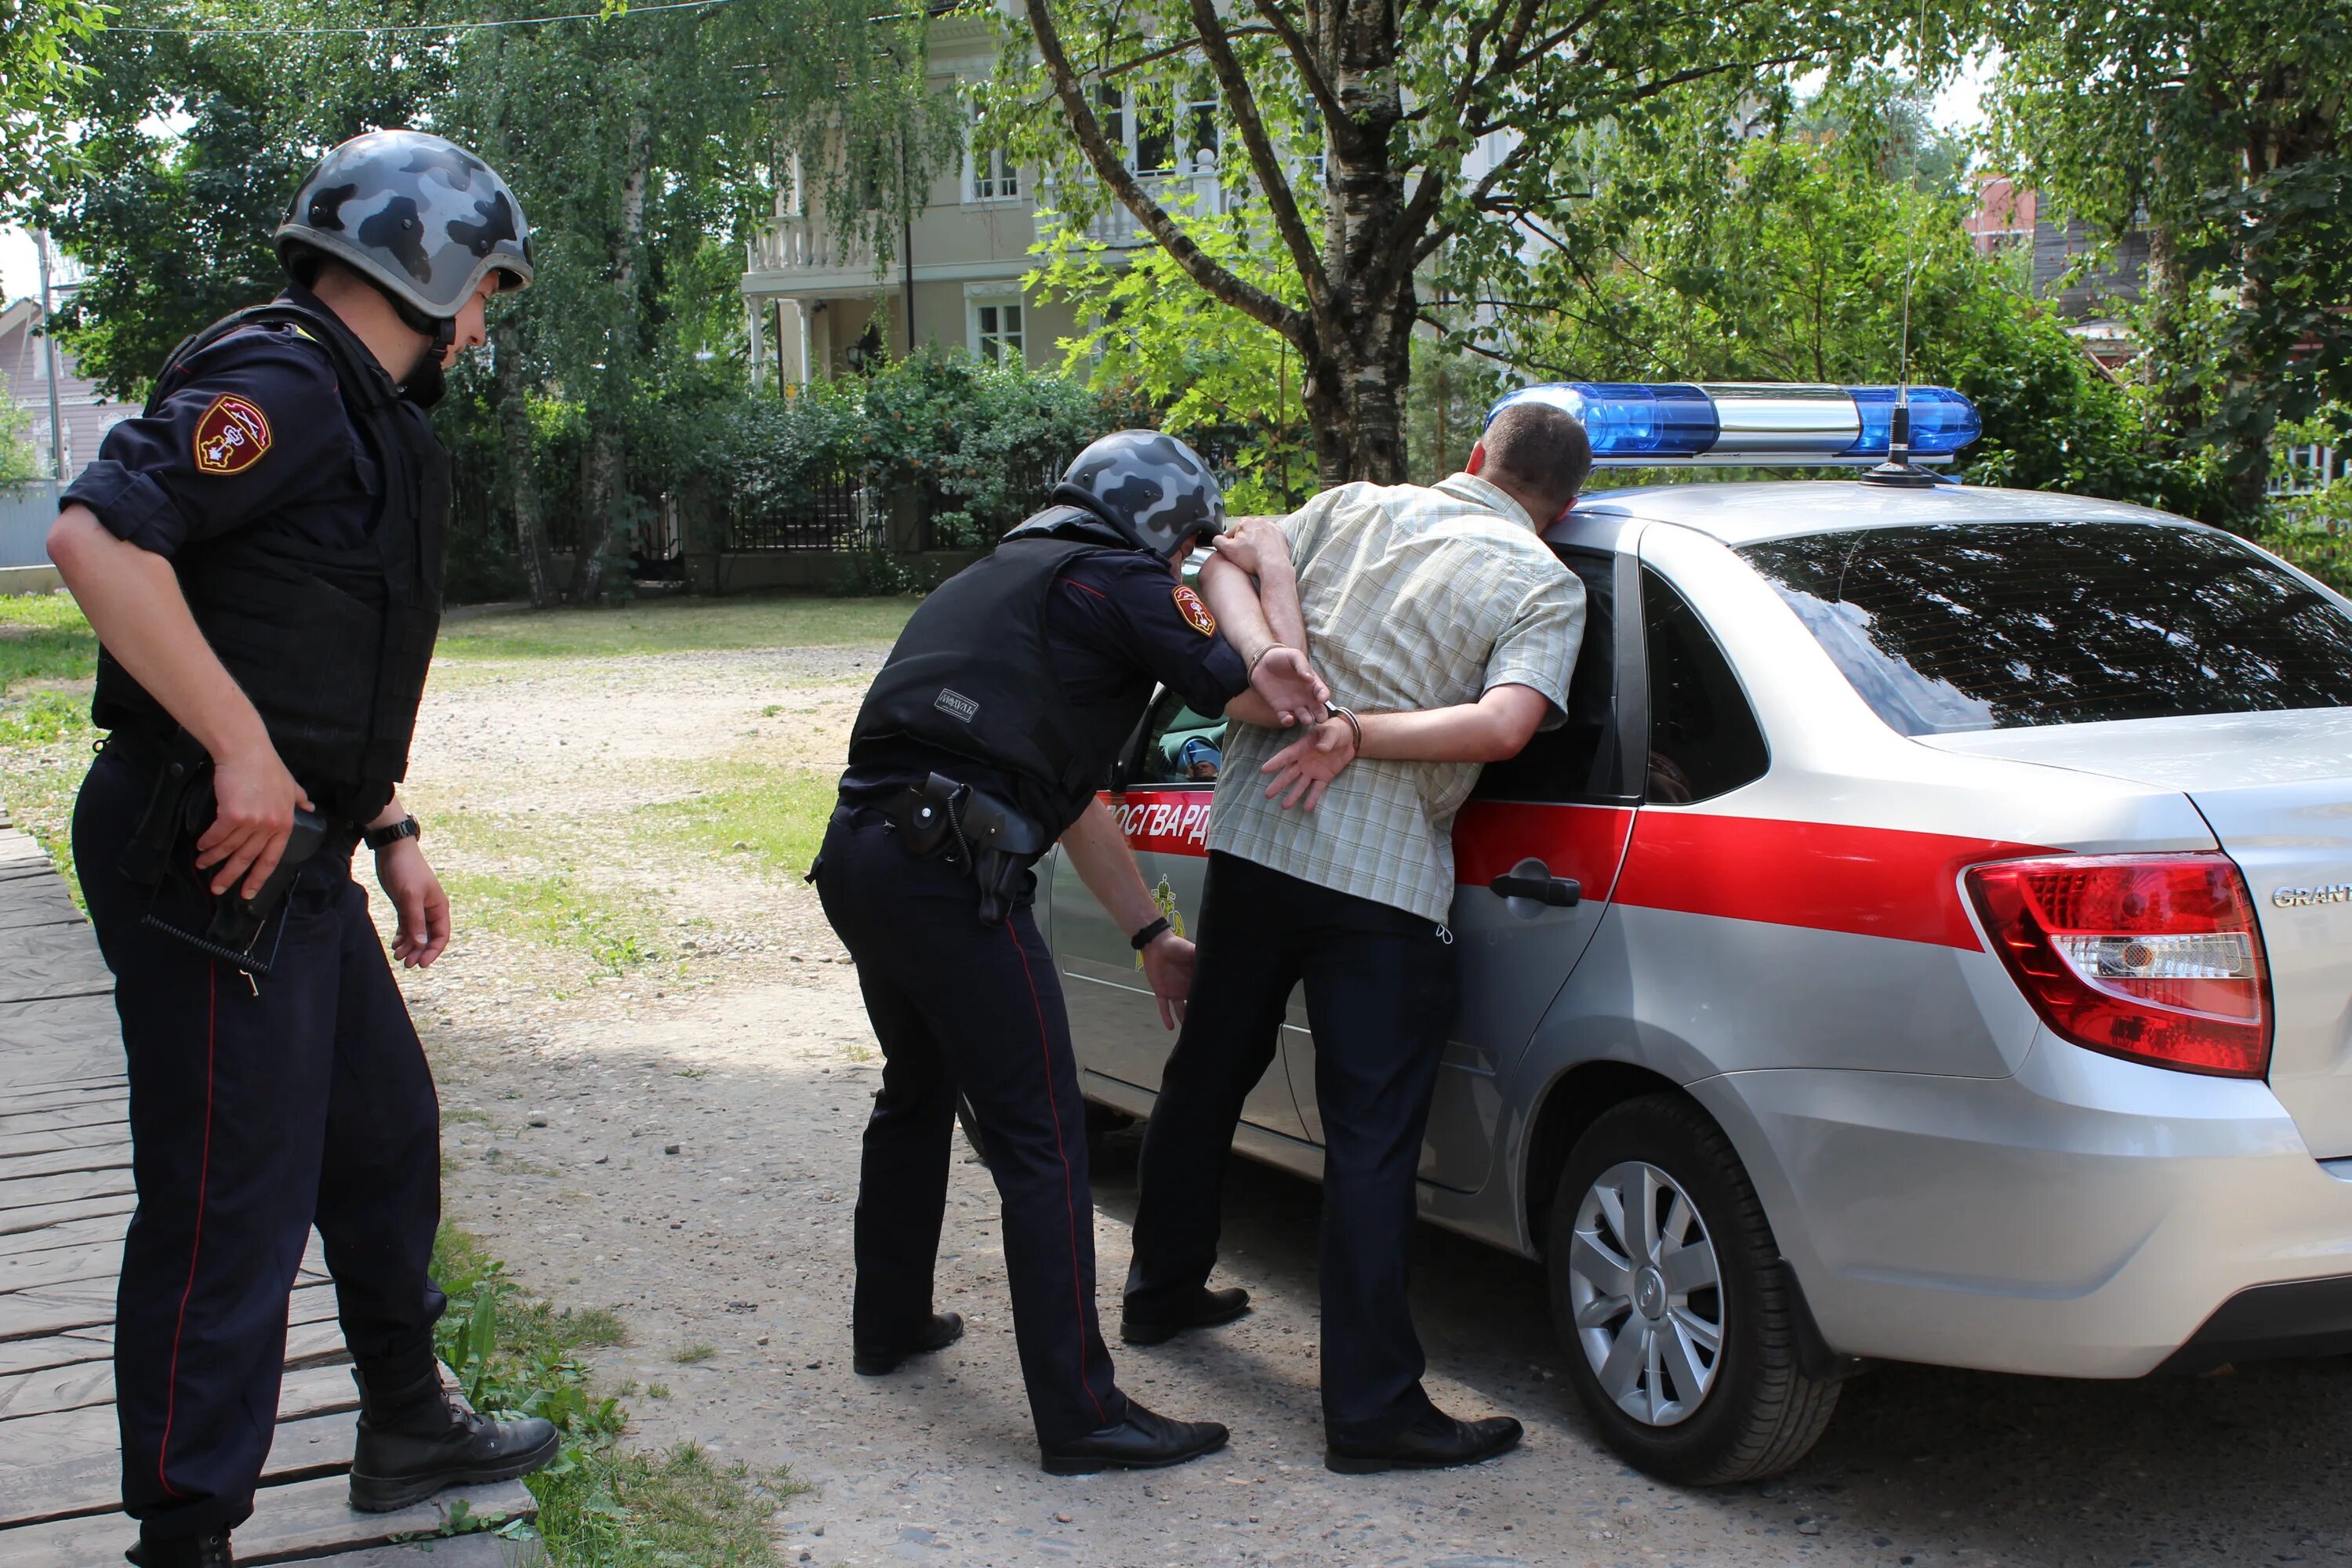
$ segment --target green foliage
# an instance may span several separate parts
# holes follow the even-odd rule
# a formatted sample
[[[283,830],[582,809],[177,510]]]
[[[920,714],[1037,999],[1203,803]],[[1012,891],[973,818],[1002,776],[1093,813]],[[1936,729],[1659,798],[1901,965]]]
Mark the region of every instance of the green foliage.
[[[49,458],[33,446],[27,435],[32,423],[31,412],[10,398],[0,402],[0,486],[47,479],[50,468]]]
[[[787,398],[739,398],[704,424],[687,468],[727,473],[745,514],[791,514],[811,505],[821,488],[840,482],[872,488],[877,506],[896,495],[912,495],[930,502],[934,542],[941,548],[985,548],[1039,505],[1063,465],[1103,431],[1149,417],[1129,399],[1091,391],[1084,383],[1012,362],[988,363],[961,350],[926,349],[858,376],[794,387]]]
[[[1558,303],[1517,318],[1519,363],[1560,379],[1890,383],[1903,375],[1906,338],[1912,381],[1952,385],[1976,403],[1985,431],[1958,470],[1967,480],[2156,501],[2172,497],[2181,481],[2176,468],[2150,453],[2142,435],[2143,397],[2107,377],[2046,307],[2033,300],[2012,258],[1979,256],[1960,225],[1973,197],[1958,177],[1958,158],[1922,130],[1916,88],[1877,76],[1834,87],[1806,107],[1789,135],[1749,141],[1724,161],[1717,121],[1699,110],[1661,126],[1668,153],[1622,174],[1597,198],[1590,227],[1610,237],[1601,252],[1547,258],[1528,282],[1528,295]]]
[[[108,7],[95,0],[0,0],[0,209],[13,205],[31,184],[61,167],[72,155],[61,103],[83,74],[76,54],[102,26]]]
[[[1396,6],[1360,0],[1306,5],[1266,0],[1252,12],[1171,0],[1030,0],[1007,32],[994,82],[981,93],[980,139],[1036,167],[1076,227],[1117,205],[1150,206],[1183,232],[1160,272],[1175,297],[1152,302],[1162,320],[1193,310],[1209,336],[1226,338],[1209,300],[1279,334],[1298,354],[1322,480],[1391,476],[1404,467],[1393,422],[1409,374],[1409,332],[1433,312],[1447,321],[1458,342],[1510,355],[1526,292],[1529,243],[1570,264],[1605,247],[1593,197],[1624,171],[1648,165],[1678,123],[1712,122],[1722,148],[1785,114],[1794,82],[1818,69],[1837,78],[1882,49],[1898,26],[1930,67],[1956,54],[1961,21],[1893,0],[1755,6],[1585,5],[1574,0],[1531,0],[1520,6]],[[1112,196],[1115,164],[1145,183],[1133,202]],[[1156,367],[1181,355],[1144,354]],[[1089,122],[1104,140],[1085,147]]]
[[[299,175],[327,146],[366,129],[405,124],[433,129],[473,147],[508,177],[533,223],[538,282],[495,310],[510,320],[514,364],[501,383],[485,362],[460,370],[439,421],[457,457],[460,514],[473,534],[451,563],[460,594],[513,593],[510,467],[530,462],[551,517],[616,556],[681,467],[679,433],[742,384],[744,320],[737,287],[744,243],[776,208],[781,174],[797,164],[811,192],[857,189],[840,222],[889,243],[909,200],[961,146],[954,102],[925,88],[926,9],[877,14],[853,0],[744,0],[697,9],[607,12],[591,19],[420,36],[419,22],[539,17],[544,6],[507,0],[125,0],[121,30],[96,36],[59,115],[79,136],[77,160],[47,179],[35,202],[90,275],[68,317],[68,341],[110,395],[135,398],[174,342],[230,309],[268,297],[280,282],[268,236]],[[503,449],[495,418],[501,395],[530,399],[534,439],[520,457]],[[894,155],[852,172],[839,153],[880,138]]]
[[[2079,216],[2108,241],[2144,228],[2152,267],[2135,330],[2149,349],[2150,433],[2166,454],[2211,465],[2194,500],[2206,517],[2250,524],[2262,506],[2273,428],[2352,393],[2352,128],[2342,112],[2352,84],[2352,54],[2323,41],[2352,34],[2352,0],[2245,0],[2221,6],[2176,0],[2089,7],[2050,0],[2004,0],[1991,8],[1993,33],[2008,54],[1993,104],[1997,155],[2039,185],[2047,205]]]
[[[1301,357],[1290,342],[1272,328],[1196,290],[1172,256],[1160,247],[1118,251],[1088,237],[1076,215],[1041,216],[1040,265],[1030,279],[1039,300],[1072,303],[1083,326],[1076,337],[1064,341],[1065,368],[1107,396],[1144,400],[1160,411],[1159,426],[1209,449],[1231,476],[1227,505],[1236,513],[1292,510],[1312,492],[1317,471],[1311,431],[1300,390]],[[1178,222],[1202,251],[1254,285],[1297,305],[1303,289],[1259,213],[1246,206],[1225,216],[1179,212]]]

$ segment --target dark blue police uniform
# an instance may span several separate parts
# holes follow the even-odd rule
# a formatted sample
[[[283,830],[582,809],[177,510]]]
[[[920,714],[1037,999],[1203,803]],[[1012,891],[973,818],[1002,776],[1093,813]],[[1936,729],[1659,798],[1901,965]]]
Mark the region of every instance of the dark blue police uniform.
[[[1047,1449],[1120,1423],[1128,1414],[1097,1321],[1084,1110],[1055,964],[1030,911],[1035,884],[1026,854],[1002,923],[984,923],[972,869],[951,849],[917,855],[886,807],[934,773],[1044,815],[1046,841],[1068,829],[1162,681],[1196,710],[1213,717],[1248,683],[1248,670],[1202,611],[1193,619],[1162,561],[1131,547],[1085,550],[1045,569],[1042,603],[994,605],[976,591],[970,635],[932,637],[936,658],[967,647],[974,663],[993,623],[1008,643],[1033,615],[1049,667],[1024,694],[1015,672],[955,676],[938,701],[958,715],[1029,704],[1005,734],[1026,736],[1047,718],[1076,715],[1084,741],[1062,763],[1066,779],[1085,781],[1056,795],[1034,774],[984,760],[989,747],[944,744],[872,722],[888,668],[862,716],[837,813],[813,875],[829,919],[855,958],[867,1010],[887,1060],[865,1139],[856,1233],[855,1337],[859,1346],[904,1344],[929,1321],[958,1092],[971,1104],[1003,1202],[1003,1243],[1021,1360],[1039,1441]],[[928,601],[892,657],[895,664],[926,640]],[[1021,552],[1055,546],[1012,540],[991,561],[1013,570]]]
[[[432,1374],[431,1330],[445,1302],[426,1274],[439,1212],[438,1114],[432,1078],[350,863],[359,826],[386,805],[398,767],[337,770],[320,760],[335,753],[286,719],[300,691],[273,687],[269,664],[286,658],[243,636],[218,606],[247,592],[259,637],[272,636],[271,583],[323,605],[360,591],[362,565],[385,553],[380,529],[414,523],[415,486],[387,470],[411,458],[375,436],[396,395],[388,377],[306,289],[280,298],[314,320],[241,325],[174,361],[143,416],[117,425],[64,500],[86,506],[111,533],[173,563],[207,637],[261,710],[278,749],[331,826],[325,846],[305,862],[268,934],[275,963],[259,978],[142,922],[158,892],[121,869],[171,757],[186,753],[167,717],[110,659],[102,676],[95,717],[113,731],[79,794],[73,826],[76,863],[115,989],[128,1063],[137,1207],[127,1238],[118,1300],[115,1371],[127,1510],[154,1531],[194,1537],[245,1520],[274,1432],[290,1289],[312,1226],[321,1234],[346,1341],[362,1373],[393,1387]],[[362,686],[319,695],[364,715],[380,693]],[[362,639],[402,607],[378,597]],[[404,760],[414,698],[405,720],[390,716]],[[404,516],[386,521],[387,491],[403,497]],[[428,595],[437,615],[437,539]]]

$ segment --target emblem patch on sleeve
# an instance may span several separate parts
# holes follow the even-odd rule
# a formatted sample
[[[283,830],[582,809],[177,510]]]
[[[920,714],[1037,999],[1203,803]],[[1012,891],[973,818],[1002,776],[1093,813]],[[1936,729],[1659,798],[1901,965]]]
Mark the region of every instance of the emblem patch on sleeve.
[[[1217,631],[1217,623],[1213,614],[1191,587],[1179,585],[1173,591],[1173,600],[1176,607],[1186,622],[1205,637],[1213,637]]]
[[[234,475],[253,467],[272,446],[272,431],[267,416],[257,405],[240,396],[225,394],[215,397],[197,422],[194,437],[194,458],[199,472],[219,476]]]

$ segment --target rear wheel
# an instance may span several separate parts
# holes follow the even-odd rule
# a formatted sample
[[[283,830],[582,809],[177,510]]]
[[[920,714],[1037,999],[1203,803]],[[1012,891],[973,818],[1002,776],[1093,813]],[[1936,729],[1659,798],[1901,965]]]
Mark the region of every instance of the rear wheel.
[[[1085,1107],[1085,1130],[1090,1159],[1099,1163],[1104,1138],[1132,1124],[1135,1118],[1088,1100]],[[975,1159],[984,1167],[988,1164],[988,1151],[984,1133],[968,1100],[960,1094],[957,1100],[957,1117],[966,1141]]]
[[[1563,1170],[1549,1224],[1547,1268],[1552,1310],[1578,1393],[1609,1445],[1633,1464],[1666,1481],[1720,1485],[1768,1477],[1795,1465],[1819,1439],[1835,1406],[1838,1384],[1807,1377],[1797,1366],[1797,1308],[1761,1205],[1728,1139],[1697,1107],[1675,1096],[1657,1095],[1631,1100],[1601,1115],[1574,1146]]]

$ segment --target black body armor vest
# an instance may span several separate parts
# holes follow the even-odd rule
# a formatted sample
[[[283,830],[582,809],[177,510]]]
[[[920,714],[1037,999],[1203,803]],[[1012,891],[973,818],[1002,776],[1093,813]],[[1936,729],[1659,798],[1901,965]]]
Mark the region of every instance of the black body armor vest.
[[[993,767],[1015,780],[1021,811],[1055,837],[1076,820],[1102,783],[1150,701],[1154,681],[1139,668],[1134,683],[1112,700],[1073,704],[1045,635],[1045,610],[1053,584],[1074,559],[1108,549],[1135,548],[1076,509],[1055,509],[1084,521],[1047,532],[1029,524],[1007,536],[994,552],[940,586],[917,609],[869,691],[853,730],[848,755],[852,769],[883,761],[908,742]]]
[[[219,539],[188,544],[173,561],[181,588],[209,646],[255,705],[282,761],[326,813],[363,821],[382,809],[404,770],[440,617],[451,492],[450,462],[422,406],[402,397],[356,339],[331,315],[284,300],[237,311],[184,342],[166,361],[146,407],[151,417],[175,385],[186,359],[233,331],[253,325],[298,325],[326,352],[334,366],[341,402],[376,459],[383,489],[370,544],[351,550],[327,549],[264,519]],[[175,721],[102,647],[92,709],[95,724],[173,732]]]

